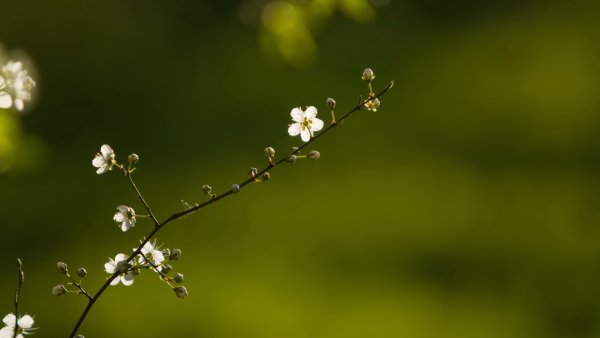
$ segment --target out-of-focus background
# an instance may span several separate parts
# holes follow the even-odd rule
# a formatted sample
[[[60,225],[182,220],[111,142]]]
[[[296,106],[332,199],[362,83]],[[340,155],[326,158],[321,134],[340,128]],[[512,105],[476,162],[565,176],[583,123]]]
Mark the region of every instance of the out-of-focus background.
[[[321,160],[276,168],[269,183],[252,185],[238,194],[163,229],[158,242],[184,251],[174,269],[184,274],[189,297],[181,300],[151,272],[143,272],[131,287],[112,286],[92,310],[81,331],[86,337],[343,338],[431,337],[500,338],[600,337],[600,5],[589,1],[374,0],[236,1],[1,1],[0,39],[7,53],[28,60],[38,87],[25,113],[0,109],[0,199],[1,247],[0,312],[9,314],[16,285],[15,257],[23,258],[26,276],[21,307],[35,317],[39,337],[67,337],[86,301],[77,295],[52,296],[51,286],[66,282],[54,267],[57,260],[89,270],[84,286],[94,293],[107,277],[102,264],[119,252],[129,252],[152,225],[142,218],[133,230],[123,234],[112,220],[116,206],[126,203],[142,213],[142,207],[122,174],[96,175],[90,161],[103,143],[111,144],[122,162],[131,151],[141,155],[136,181],[161,220],[183,208],[181,200],[191,203],[204,200],[200,187],[210,183],[218,193],[246,178],[247,168],[264,164],[263,148],[272,145],[280,155],[301,141],[286,134],[292,107],[315,105],[326,122],[329,118],[324,99],[334,97],[342,114],[367,90],[359,75],[366,66],[376,71],[375,89],[394,79],[396,84],[377,112],[361,111],[313,146],[321,152]]]

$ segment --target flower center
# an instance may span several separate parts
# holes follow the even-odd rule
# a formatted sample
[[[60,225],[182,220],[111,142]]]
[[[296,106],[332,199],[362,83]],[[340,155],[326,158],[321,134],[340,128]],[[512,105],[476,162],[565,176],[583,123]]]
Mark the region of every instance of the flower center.
[[[303,130],[304,129],[310,129],[311,124],[311,120],[310,120],[305,117],[302,122],[301,125]]]

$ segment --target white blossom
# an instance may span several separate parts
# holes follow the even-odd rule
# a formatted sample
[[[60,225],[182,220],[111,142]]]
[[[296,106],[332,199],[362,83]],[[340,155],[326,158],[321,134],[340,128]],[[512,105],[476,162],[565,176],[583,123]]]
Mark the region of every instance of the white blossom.
[[[115,156],[114,152],[110,146],[106,144],[101,146],[100,154],[98,152],[92,162],[94,167],[99,169],[95,172],[98,174],[102,174],[107,171],[111,170],[114,163]]]
[[[36,329],[32,327],[34,322],[33,318],[29,315],[25,315],[21,317],[17,320],[15,315],[9,312],[3,319],[3,321],[6,326],[0,329],[0,338],[14,338],[12,337],[20,338],[24,338],[24,335],[32,334],[32,331]],[[14,327],[16,322],[18,324],[18,328]]]
[[[156,267],[159,272],[162,268],[161,264],[165,259],[162,251],[157,248],[154,244],[148,242],[144,244],[141,250],[141,254],[144,256],[140,256],[138,260],[140,264],[147,264],[146,258],[151,264],[151,265]]]
[[[380,106],[380,100],[377,98],[373,98],[364,104],[364,107],[368,110],[372,110],[370,111],[376,112],[378,107]]]
[[[2,68],[0,71],[0,108],[9,108],[13,106],[21,112],[24,108],[24,101],[30,101],[32,96],[31,93],[35,86],[35,82],[28,74],[27,70],[23,68],[22,62],[16,61],[8,61]]]
[[[109,259],[109,262],[105,263],[104,268],[107,273],[112,274],[119,270],[119,262],[126,262],[127,257],[124,254],[120,253],[115,256],[115,259]],[[111,281],[110,285],[116,285],[121,281],[123,285],[128,286],[132,285],[134,281],[133,279],[133,275],[130,270],[129,272],[120,274],[120,275]]]
[[[136,220],[135,216],[136,216],[134,209],[125,205],[121,205],[116,208],[120,211],[114,214],[113,220],[118,223],[120,223],[121,229],[124,232],[128,231],[131,228],[135,226]]]
[[[308,106],[304,112],[301,108],[296,108],[292,109],[291,114],[292,119],[295,123],[291,124],[288,129],[288,133],[292,136],[301,135],[301,139],[305,142],[309,142],[310,138],[314,136],[314,132],[322,129],[324,125],[324,122],[316,117],[317,113],[317,109],[313,106]]]

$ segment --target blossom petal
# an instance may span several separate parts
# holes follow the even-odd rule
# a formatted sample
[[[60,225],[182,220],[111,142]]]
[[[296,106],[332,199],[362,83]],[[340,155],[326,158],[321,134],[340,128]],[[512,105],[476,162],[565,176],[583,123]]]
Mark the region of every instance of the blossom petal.
[[[112,148],[109,145],[105,144],[101,146],[101,152],[104,157],[111,156],[115,153],[113,152]]]
[[[143,247],[141,251],[143,254],[147,254],[154,250],[154,244],[153,246],[150,242],[146,242]]]
[[[118,278],[113,279],[110,284],[112,286],[117,285],[120,281],[120,277],[116,277]]]
[[[127,219],[125,215],[123,213],[119,212],[114,214],[113,219],[114,221],[119,223],[123,222]]]
[[[290,125],[288,129],[288,131],[289,135],[294,136],[298,135],[300,133],[301,129],[301,124],[299,123],[295,123],[291,125]]]
[[[116,270],[116,265],[113,261],[104,264],[104,268],[106,272],[111,274],[115,272]]]
[[[22,99],[15,99],[14,104],[15,104],[15,108],[19,111],[22,111],[24,108],[24,104]]]
[[[10,108],[12,105],[12,97],[7,93],[0,93],[0,108]]]
[[[312,119],[316,117],[317,113],[317,109],[313,106],[308,106],[305,112],[305,117],[309,119]]]
[[[12,327],[14,327],[16,320],[16,318],[14,314],[10,313],[4,317],[2,321],[3,321],[5,325]]]
[[[310,130],[306,129],[301,132],[301,138],[304,142],[308,142],[310,140],[311,136]]]
[[[133,284],[134,280],[133,275],[129,273],[121,277],[121,281],[125,286],[129,286]]]
[[[11,327],[7,326],[1,329],[0,330],[0,338],[13,338],[14,334],[14,327]],[[14,322],[13,320],[13,324],[14,326]]]
[[[106,162],[104,158],[100,155],[95,155],[97,156],[93,159],[92,163],[94,167],[101,167],[106,165]]]
[[[25,315],[20,318],[19,317],[18,324],[19,326],[25,329],[28,329],[32,327],[34,322],[33,318],[29,315]]]
[[[117,207],[118,210],[124,213],[127,213],[129,211],[129,207],[124,205],[121,205]]]
[[[324,123],[321,119],[315,118],[312,121],[311,125],[311,129],[314,131],[318,131],[322,129],[324,125]]]
[[[156,265],[157,265],[164,261],[165,258],[164,257],[163,253],[159,250],[154,249],[152,253],[153,261],[154,261],[153,264]]]
[[[126,260],[126,258],[125,254],[121,253],[120,253],[115,256],[115,263],[119,263],[118,262]]]
[[[128,220],[127,220],[121,224],[121,230],[124,232],[128,231],[132,226],[130,224]]]
[[[291,112],[291,116],[293,121],[297,122],[301,122],[304,116],[304,112],[299,108],[293,108]]]

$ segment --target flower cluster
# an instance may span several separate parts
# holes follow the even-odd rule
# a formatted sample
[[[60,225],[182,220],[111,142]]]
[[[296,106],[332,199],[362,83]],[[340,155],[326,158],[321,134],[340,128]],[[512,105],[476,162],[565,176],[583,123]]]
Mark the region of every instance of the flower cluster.
[[[32,96],[32,92],[36,85],[34,80],[29,75],[22,62],[10,60],[0,68],[0,108],[10,108],[14,106],[18,111],[23,111],[25,102],[31,100]]]
[[[140,274],[141,270],[146,269],[151,270],[159,274],[160,278],[172,287],[179,296],[178,291],[173,287],[172,282],[179,283],[183,282],[183,274],[177,273],[172,276],[169,274],[173,268],[170,264],[167,264],[168,261],[176,260],[181,257],[181,250],[177,249],[162,249],[156,245],[156,241],[151,242],[147,241],[139,249],[135,248],[132,250],[136,257],[129,257],[122,253],[117,254],[114,259],[110,259],[104,266],[104,271],[112,275],[118,274],[110,283],[110,285],[116,285],[120,283],[126,286],[132,285],[134,281],[134,276]],[[178,290],[184,289],[187,295],[187,290],[182,286],[177,286]]]

